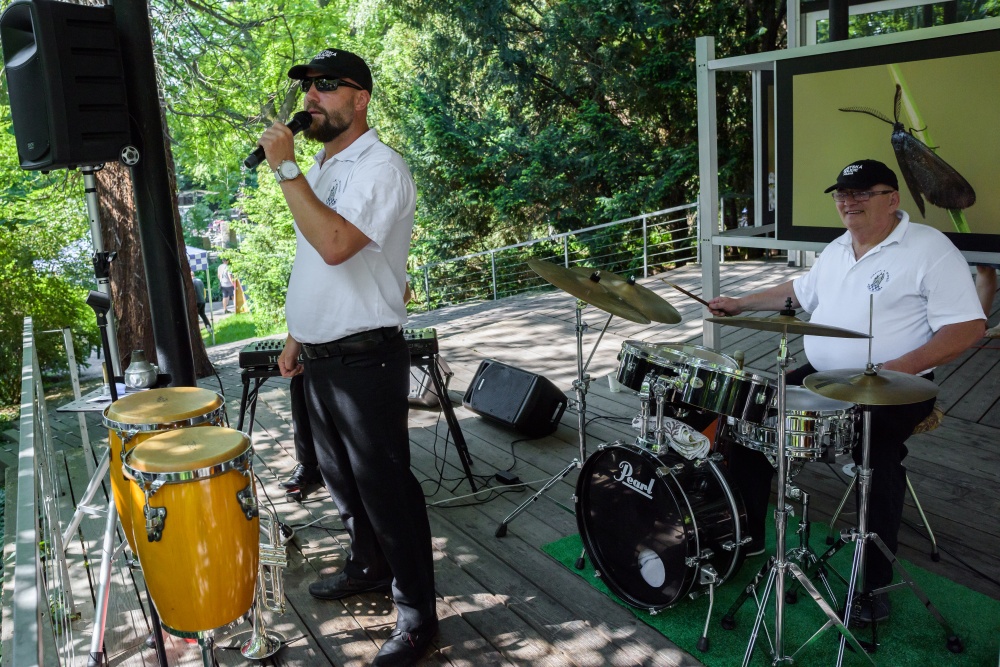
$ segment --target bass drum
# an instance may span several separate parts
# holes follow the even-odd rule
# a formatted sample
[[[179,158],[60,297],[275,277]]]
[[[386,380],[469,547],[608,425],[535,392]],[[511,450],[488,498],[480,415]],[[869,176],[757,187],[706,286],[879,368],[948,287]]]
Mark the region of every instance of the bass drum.
[[[611,590],[630,605],[652,612],[671,606],[699,586],[699,565],[710,565],[716,573],[716,584],[720,584],[736,574],[745,559],[746,547],[740,544],[746,536],[746,515],[742,500],[733,490],[725,472],[711,459],[687,460],[672,452],[656,455],[635,445],[615,443],[601,446],[583,465],[577,484],[576,513],[580,534],[597,573]]]

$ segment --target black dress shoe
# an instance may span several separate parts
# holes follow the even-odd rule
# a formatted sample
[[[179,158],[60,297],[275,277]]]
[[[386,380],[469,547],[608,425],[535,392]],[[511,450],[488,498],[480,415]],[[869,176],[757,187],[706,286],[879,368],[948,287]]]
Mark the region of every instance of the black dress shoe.
[[[342,572],[332,577],[310,584],[308,590],[313,597],[325,600],[336,600],[363,593],[374,592],[386,592],[391,589],[392,577],[374,581],[354,579]]]
[[[439,626],[436,619],[432,624],[428,624],[422,629],[407,631],[395,629],[389,638],[383,645],[372,663],[373,667],[410,667],[416,665],[427,651],[436,635]]]
[[[881,622],[888,620],[891,612],[891,604],[887,593],[882,592],[871,596],[870,602],[858,598],[857,596],[854,603],[855,607],[852,611],[851,626],[855,625],[855,623],[868,625],[874,621]]]
[[[301,464],[297,464],[288,480],[279,485],[286,489],[294,489],[301,488],[308,485],[313,485],[321,483],[322,479],[321,474],[317,468],[307,468]]]

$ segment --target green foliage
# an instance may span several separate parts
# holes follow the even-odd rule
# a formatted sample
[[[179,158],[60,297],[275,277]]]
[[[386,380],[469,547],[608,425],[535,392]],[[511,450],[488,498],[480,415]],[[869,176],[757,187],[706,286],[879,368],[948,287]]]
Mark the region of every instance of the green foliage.
[[[286,330],[282,327],[259,327],[256,323],[254,318],[249,315],[240,313],[231,315],[216,322],[215,333],[215,345],[219,345],[281,333]],[[207,346],[211,344],[211,335],[206,331],[202,329],[202,336]]]
[[[0,282],[4,287],[0,302],[0,405],[19,403],[24,317],[32,316],[40,367],[45,375],[67,370],[66,355],[61,334],[42,332],[69,327],[73,333],[77,360],[85,360],[99,341],[94,313],[85,303],[88,290],[96,287],[90,256],[92,248],[89,238],[82,181],[78,174],[54,173],[48,175],[20,170],[15,159],[0,160]],[[0,125],[7,126],[0,133],[0,155],[17,156],[14,135],[9,130],[10,115],[5,80],[0,93]]]
[[[715,34],[722,54],[774,49],[780,41],[781,13],[771,4],[689,2],[677,7],[647,0],[565,0],[543,3],[515,0],[387,0],[369,5],[363,17],[370,31],[381,31],[381,116],[390,130],[383,136],[406,156],[415,174],[420,195],[413,254],[415,265],[691,201],[697,190],[696,111],[694,37]],[[723,139],[740,134],[739,150],[723,157],[722,178],[731,188],[748,189],[752,179],[747,135],[750,115],[748,92],[721,87],[730,98],[720,116]]]

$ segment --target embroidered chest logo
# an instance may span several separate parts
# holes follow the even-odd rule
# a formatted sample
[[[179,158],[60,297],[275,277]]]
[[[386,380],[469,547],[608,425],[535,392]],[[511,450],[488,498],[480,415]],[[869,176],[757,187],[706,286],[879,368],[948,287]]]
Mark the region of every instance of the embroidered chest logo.
[[[631,463],[624,461],[619,464],[620,472],[619,476],[615,478],[615,481],[621,482],[626,486],[636,491],[647,498],[652,498],[652,489],[654,480],[651,478],[648,482],[644,483],[632,478],[633,470]]]
[[[331,208],[335,208],[336,205],[340,187],[340,182],[335,180],[331,189],[325,202],[326,205]]]
[[[883,269],[876,272],[872,277],[871,282],[867,285],[867,289],[872,293],[879,292],[889,281],[890,274],[887,270]]]

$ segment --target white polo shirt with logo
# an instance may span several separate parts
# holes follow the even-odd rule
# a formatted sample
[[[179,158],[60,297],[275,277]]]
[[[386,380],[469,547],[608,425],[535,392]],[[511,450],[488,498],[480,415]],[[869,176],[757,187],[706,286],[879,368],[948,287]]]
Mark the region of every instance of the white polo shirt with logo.
[[[809,272],[793,281],[794,292],[802,308],[812,314],[810,321],[865,333],[869,332],[869,297],[874,296],[872,363],[883,363],[901,356],[925,344],[942,326],[985,318],[967,262],[958,250],[944,234],[928,226],[911,222],[905,211],[896,211],[900,221],[887,238],[859,259],[855,260],[850,231],[846,232],[825,248]],[[868,340],[812,336],[804,336],[806,358],[819,371],[864,367],[868,359]]]
[[[379,140],[375,130],[371,129],[340,152],[324,160],[324,151],[320,151],[306,177],[316,195],[369,238],[369,244],[343,264],[329,266],[296,227],[296,253],[286,299],[286,316],[289,332],[296,341],[315,344],[333,341],[352,334],[389,326],[402,326],[407,320],[404,298],[407,259],[414,220],[416,193],[414,183],[406,164],[398,154]]]

